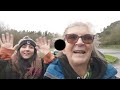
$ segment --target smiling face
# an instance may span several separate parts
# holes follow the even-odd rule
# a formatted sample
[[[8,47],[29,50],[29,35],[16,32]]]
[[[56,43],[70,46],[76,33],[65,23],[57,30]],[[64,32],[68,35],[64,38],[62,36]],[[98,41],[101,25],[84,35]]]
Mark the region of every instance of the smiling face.
[[[24,45],[20,48],[20,52],[21,56],[25,59],[28,59],[33,56],[35,50],[33,46],[30,44],[26,44]]]
[[[65,40],[66,46],[64,50],[63,51],[63,52],[67,57],[70,64],[78,65],[88,63],[90,59],[93,48],[93,43],[87,44],[83,42],[81,38],[80,38],[75,42],[77,43],[68,43],[68,42],[65,37]],[[74,34],[80,36],[86,35],[87,34],[92,35],[87,26],[76,26],[68,28],[65,34]]]

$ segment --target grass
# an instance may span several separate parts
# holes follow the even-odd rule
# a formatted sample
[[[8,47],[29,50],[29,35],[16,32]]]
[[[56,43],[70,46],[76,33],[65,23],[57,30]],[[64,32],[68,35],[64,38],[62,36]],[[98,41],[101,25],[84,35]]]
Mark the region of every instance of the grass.
[[[111,64],[118,62],[120,60],[118,58],[111,55],[107,55],[105,54],[106,61],[109,63],[113,63]]]

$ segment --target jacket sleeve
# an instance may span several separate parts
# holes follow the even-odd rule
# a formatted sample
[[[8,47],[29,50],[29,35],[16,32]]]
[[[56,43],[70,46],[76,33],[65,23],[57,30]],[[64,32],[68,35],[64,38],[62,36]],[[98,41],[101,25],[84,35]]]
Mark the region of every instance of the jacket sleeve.
[[[44,60],[42,58],[42,73],[40,77],[38,78],[40,79],[44,79],[44,73],[45,73],[47,68],[49,65],[50,64],[44,63]],[[46,76],[45,80],[47,78]]]
[[[52,63],[50,62],[54,61],[55,57],[50,51],[48,54],[43,57],[44,63],[47,64]]]
[[[3,60],[10,60],[12,55],[13,54],[15,50],[13,50],[5,48],[1,48],[0,51],[0,59]]]

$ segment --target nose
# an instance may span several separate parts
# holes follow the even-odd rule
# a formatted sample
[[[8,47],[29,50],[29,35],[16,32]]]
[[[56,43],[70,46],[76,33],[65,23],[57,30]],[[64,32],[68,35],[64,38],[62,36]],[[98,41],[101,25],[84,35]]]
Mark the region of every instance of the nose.
[[[83,45],[84,44],[81,38],[80,37],[76,43],[77,44],[82,44]]]
[[[27,51],[29,51],[29,46],[27,45],[25,49]]]

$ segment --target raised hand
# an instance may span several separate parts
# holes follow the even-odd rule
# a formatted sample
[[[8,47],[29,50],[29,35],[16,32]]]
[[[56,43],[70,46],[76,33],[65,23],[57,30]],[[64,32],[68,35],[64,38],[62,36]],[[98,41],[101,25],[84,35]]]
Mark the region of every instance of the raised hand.
[[[14,38],[12,34],[6,33],[7,34],[2,34],[1,38],[0,39],[0,44],[1,48],[14,49],[13,44]]]
[[[36,39],[37,49],[39,53],[43,54],[43,56],[47,54],[49,51],[50,53],[50,40],[48,40],[44,37],[40,37]]]

